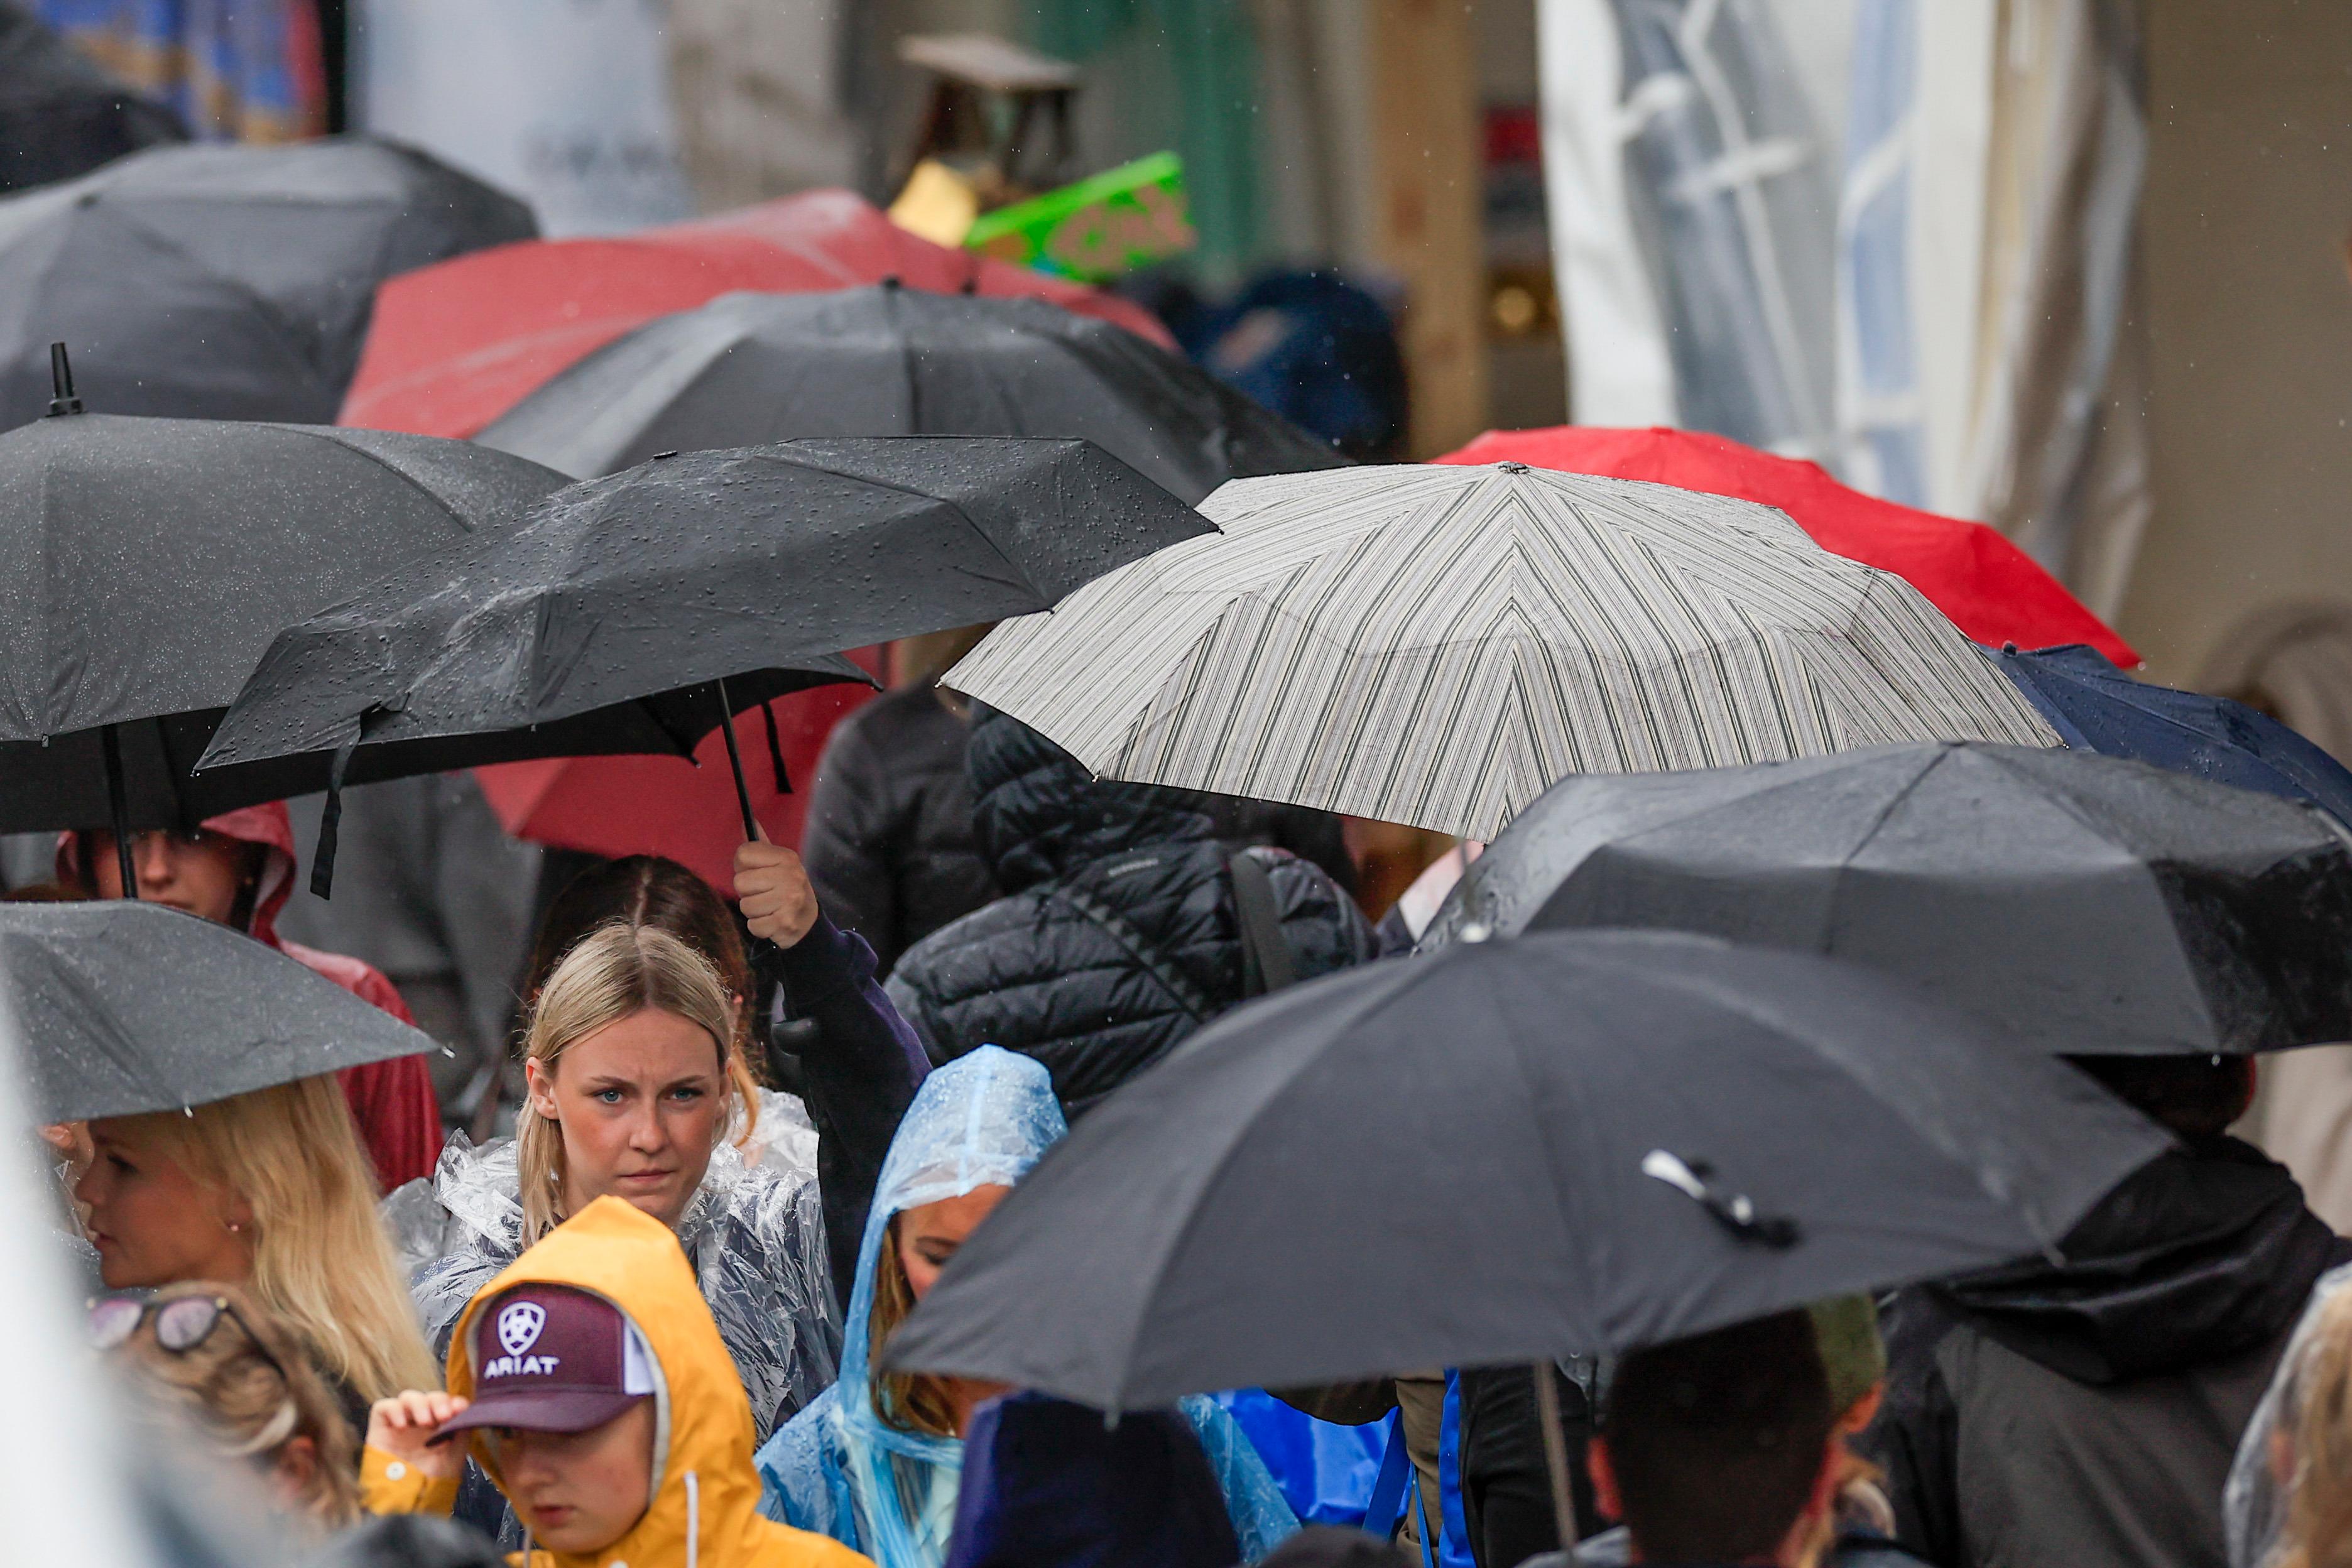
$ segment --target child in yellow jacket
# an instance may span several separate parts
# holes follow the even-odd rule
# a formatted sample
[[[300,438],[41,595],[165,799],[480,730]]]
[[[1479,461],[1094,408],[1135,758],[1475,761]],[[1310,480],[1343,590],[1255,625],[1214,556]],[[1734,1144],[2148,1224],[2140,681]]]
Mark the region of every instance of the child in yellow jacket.
[[[509,1499],[530,1540],[516,1568],[872,1568],[867,1560],[838,1543],[760,1518],[750,1404],[674,1232],[620,1199],[605,1196],[560,1226],[477,1293],[451,1338],[446,1393],[409,1391],[373,1406],[362,1466],[362,1499],[374,1512],[450,1511],[468,1449]]]

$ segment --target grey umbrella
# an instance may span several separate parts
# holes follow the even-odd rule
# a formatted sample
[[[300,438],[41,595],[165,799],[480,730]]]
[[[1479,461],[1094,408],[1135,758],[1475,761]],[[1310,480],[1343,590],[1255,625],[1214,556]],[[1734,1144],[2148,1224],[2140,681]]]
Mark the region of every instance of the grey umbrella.
[[[48,343],[68,342],[92,406],[118,414],[331,423],[357,366],[378,284],[393,275],[485,247],[533,237],[537,229],[529,207],[420,152],[395,144],[352,138],[263,148],[205,144],[156,148],[116,162],[79,180],[0,199],[0,427],[39,417],[49,397]]]
[[[1848,965],[1670,932],[1549,932],[1367,967],[1295,987],[1228,1015],[1091,1111],[971,1237],[890,1344],[887,1365],[1004,1381],[1111,1409],[1140,1408],[1213,1388],[1320,1383],[1428,1365],[1494,1365],[1576,1352],[1617,1352],[1836,1294],[1959,1272],[2051,1247],[2111,1187],[2168,1144],[2165,1134],[2065,1065],[2011,1047],[1974,1019],[1928,1005],[1901,983]]]
[[[673,456],[562,490],[529,510],[516,529],[400,568],[278,637],[215,735],[199,766],[308,765],[324,785],[493,761],[600,752],[670,752],[685,755],[727,716],[805,685],[867,678],[837,650],[1048,608],[1104,570],[1212,529],[1200,514],[1087,442],[966,437],[797,442]],[[747,837],[756,834],[730,726],[725,726]],[[331,861],[331,838],[322,833],[319,865]]]
[[[31,1084],[31,1114],[45,1123],[181,1109],[301,1078],[436,1049],[431,1039],[277,951],[226,926],[156,904],[106,902],[0,905],[0,979],[5,979],[5,1003]]]
[[[1089,439],[1190,504],[1234,477],[1346,466],[1342,456],[1188,362],[1118,326],[1033,300],[925,292],[888,282],[856,289],[791,295],[737,293],[650,322],[566,369],[478,436],[478,441],[583,477],[612,472],[666,450],[752,446],[798,437],[942,434]]]
[[[189,773],[216,722],[280,626],[323,608],[384,569],[499,522],[562,482],[553,471],[466,443],[399,434],[242,422],[150,419],[93,414],[45,419],[0,435],[0,832],[75,827],[109,821],[138,828],[189,825],[224,810],[299,792],[302,780],[268,768],[195,779]]]
[[[2088,1054],[2242,1052],[2352,1038],[2352,850],[2342,827],[2317,808],[2129,761],[2073,751],[1952,745],[1884,748],[1750,769],[1565,780],[1528,809],[1472,868],[1423,939],[1440,947],[1474,927],[1494,934],[1566,927],[1661,927],[1827,954],[1896,973],[2046,1052]]]

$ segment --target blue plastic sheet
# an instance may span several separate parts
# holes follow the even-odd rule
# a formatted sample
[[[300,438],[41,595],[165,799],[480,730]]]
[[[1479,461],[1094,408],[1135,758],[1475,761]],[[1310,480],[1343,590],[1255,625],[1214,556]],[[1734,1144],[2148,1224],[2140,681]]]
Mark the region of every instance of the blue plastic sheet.
[[[1361,1528],[1385,1446],[1397,1416],[1355,1427],[1321,1421],[1293,1409],[1262,1390],[1247,1389],[1212,1395],[1249,1438],[1302,1523]]]

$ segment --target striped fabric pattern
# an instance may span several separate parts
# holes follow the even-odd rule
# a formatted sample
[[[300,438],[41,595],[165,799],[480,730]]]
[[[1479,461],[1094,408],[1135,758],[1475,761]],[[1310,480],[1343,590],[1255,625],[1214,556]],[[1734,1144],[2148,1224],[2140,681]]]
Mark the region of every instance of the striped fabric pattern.
[[[945,678],[945,685],[1024,719],[1104,776],[1275,800],[1487,839],[1550,784],[1573,773],[1664,771],[1781,760],[1892,742],[1960,738],[2054,746],[2058,737],[1981,652],[1903,579],[1821,550],[1781,511],[1664,486],[1502,465],[1371,467],[1229,481],[1200,509],[1224,531],[1181,542],[1093,581],[1050,612],[1003,623]]]

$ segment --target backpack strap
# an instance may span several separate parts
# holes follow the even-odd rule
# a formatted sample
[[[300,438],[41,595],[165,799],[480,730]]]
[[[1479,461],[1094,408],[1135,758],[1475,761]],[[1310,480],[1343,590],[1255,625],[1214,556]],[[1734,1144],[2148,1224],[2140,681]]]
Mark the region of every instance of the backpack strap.
[[[1047,896],[1063,903],[1104,931],[1176,1002],[1196,1025],[1208,1023],[1217,1010],[1203,993],[1160,954],[1145,936],[1114,909],[1073,878],[1052,888]]]
[[[1261,859],[1244,848],[1227,861],[1244,957],[1245,997],[1260,995],[1286,987],[1297,980],[1296,961],[1282,928],[1277,900],[1268,870]]]

